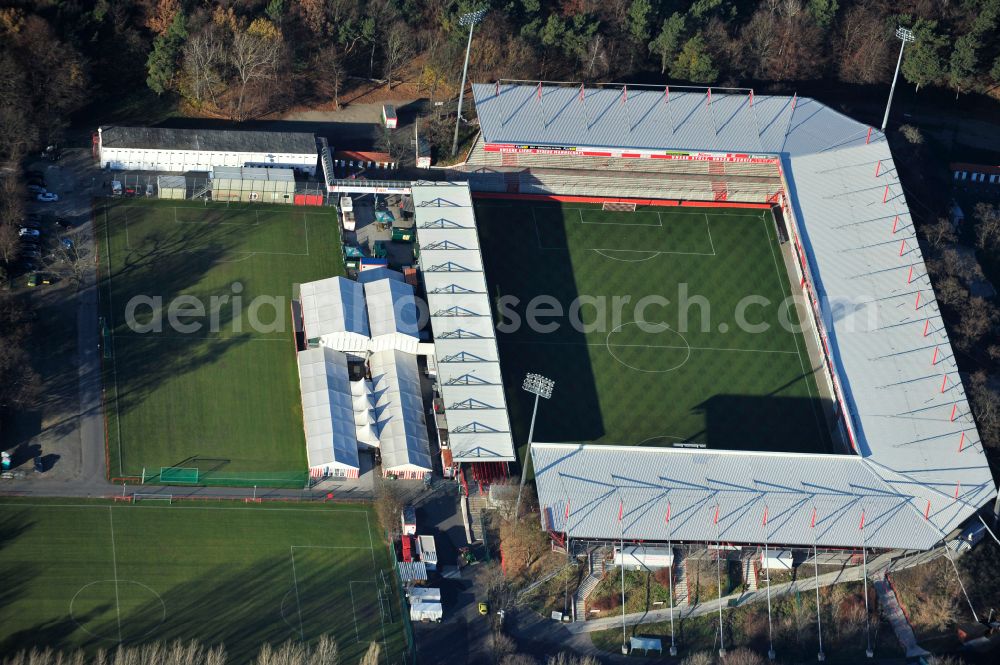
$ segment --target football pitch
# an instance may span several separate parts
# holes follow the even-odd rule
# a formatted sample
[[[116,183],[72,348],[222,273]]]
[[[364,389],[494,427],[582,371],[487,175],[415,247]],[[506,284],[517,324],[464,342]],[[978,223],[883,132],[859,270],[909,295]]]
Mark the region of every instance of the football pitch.
[[[388,552],[371,509],[366,506],[143,502],[133,504],[34,502],[0,501],[0,568],[5,578],[0,605],[0,654],[36,646],[60,649],[112,650],[117,644],[196,639],[207,645],[224,644],[231,662],[249,662],[262,644],[295,640],[312,641],[324,633],[336,638],[345,662],[357,662],[372,640],[386,644],[388,662],[400,662],[405,645],[405,628]]]
[[[771,211],[724,208],[639,207],[636,211],[604,211],[600,205],[493,200],[478,201],[476,211],[487,276],[497,312],[499,350],[515,434],[525,442],[533,404],[520,385],[526,373],[536,372],[555,380],[554,394],[539,406],[534,440],[548,442],[574,441],[605,444],[666,446],[690,444],[716,449],[822,453],[834,451],[796,308],[785,301],[792,292]],[[547,329],[527,324],[533,301],[544,312],[562,314],[537,318]]]
[[[105,398],[108,427],[109,468],[112,477],[155,477],[162,466],[198,469],[201,481],[224,484],[301,485],[307,474],[290,309],[293,284],[344,274],[335,211],[323,209],[245,204],[201,204],[183,201],[126,200],[105,205],[96,212],[101,288]]]

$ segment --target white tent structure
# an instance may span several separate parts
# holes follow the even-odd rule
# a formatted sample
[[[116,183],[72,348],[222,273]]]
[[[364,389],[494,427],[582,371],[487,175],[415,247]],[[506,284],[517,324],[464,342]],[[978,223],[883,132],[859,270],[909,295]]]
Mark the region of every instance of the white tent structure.
[[[432,470],[429,441],[423,407],[419,371],[416,356],[394,349],[387,349],[371,354],[370,361],[372,380],[372,399],[382,455],[382,466],[384,474],[402,478],[419,479]]]
[[[421,266],[434,338],[435,358],[448,428],[448,439],[455,462],[507,462],[515,459],[491,310],[469,188],[466,183],[417,183],[412,189]]]
[[[319,347],[301,352],[297,355],[308,462],[311,477],[338,477],[357,478],[359,474],[358,440],[356,435],[354,400],[348,373],[346,355],[329,348]]]
[[[416,355],[419,342],[419,313],[412,286],[404,282],[388,278],[378,280],[364,284],[364,293],[367,309],[371,339],[369,346],[370,351],[375,352],[387,349],[397,349]]]
[[[311,345],[316,344],[361,357],[367,354],[369,342],[369,329],[364,296],[364,286],[341,276],[300,284],[300,298],[302,310],[304,334]]]

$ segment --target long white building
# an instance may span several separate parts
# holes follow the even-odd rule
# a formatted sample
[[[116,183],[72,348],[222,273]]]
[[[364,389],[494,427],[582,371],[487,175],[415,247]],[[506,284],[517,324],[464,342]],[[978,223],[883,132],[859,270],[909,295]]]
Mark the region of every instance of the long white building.
[[[309,133],[291,132],[250,131],[108,126],[99,128],[95,140],[95,147],[102,167],[118,170],[178,172],[210,172],[217,167],[249,167],[290,168],[302,173],[315,175],[318,161],[318,151],[315,136]]]

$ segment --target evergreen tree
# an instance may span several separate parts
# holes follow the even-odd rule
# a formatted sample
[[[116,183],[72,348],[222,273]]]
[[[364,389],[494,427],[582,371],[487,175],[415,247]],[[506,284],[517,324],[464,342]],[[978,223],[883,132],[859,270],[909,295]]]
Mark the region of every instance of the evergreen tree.
[[[713,83],[718,77],[719,73],[707,51],[705,41],[702,35],[698,33],[687,41],[675,60],[671,73],[673,77],[692,81],[698,83]]]
[[[673,13],[669,18],[665,19],[659,34],[649,45],[650,52],[660,57],[661,73],[666,73],[669,64],[676,56],[679,49],[685,23],[683,14]]]
[[[956,99],[961,90],[971,88],[972,80],[978,66],[977,43],[978,39],[973,35],[969,34],[961,37],[956,40],[949,64],[948,80],[950,85],[956,92]]]
[[[915,38],[914,42],[907,46],[902,66],[902,72],[905,79],[915,85],[918,91],[923,86],[935,83],[943,79],[945,74],[945,65],[942,50],[948,42],[948,37],[936,33],[937,21],[932,20],[918,19],[912,30]]]
[[[176,74],[179,55],[187,37],[186,20],[183,12],[177,12],[172,23],[166,32],[154,40],[153,48],[147,61],[147,86],[159,95],[168,90]]]

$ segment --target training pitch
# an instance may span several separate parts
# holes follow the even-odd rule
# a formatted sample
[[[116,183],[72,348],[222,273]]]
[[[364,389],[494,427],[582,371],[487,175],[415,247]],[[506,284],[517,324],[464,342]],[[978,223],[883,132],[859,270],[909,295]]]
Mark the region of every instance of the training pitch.
[[[503,310],[515,311],[523,325],[497,336],[516,438],[526,441],[532,398],[520,389],[525,373],[536,372],[555,380],[554,395],[539,406],[534,440],[548,442],[575,441],[606,444],[670,446],[689,443],[717,449],[820,453],[833,452],[822,403],[795,308],[780,306],[792,290],[771,211],[724,208],[639,207],[635,212],[604,211],[600,205],[492,200],[478,201],[476,211],[488,280],[500,322],[512,320]],[[526,326],[529,303],[535,296],[553,296],[564,316],[537,319],[560,324],[554,332],[539,332]],[[581,302],[578,318],[587,328],[571,325],[571,303]],[[541,308],[551,312],[551,299]]]
[[[34,646],[62,649],[112,649],[119,644],[196,639],[207,645],[224,644],[232,662],[248,662],[263,642],[310,641],[327,632],[336,639],[346,662],[356,663],[371,641],[384,642],[389,653],[386,662],[399,662],[405,644],[403,619],[388,552],[379,533],[374,514],[368,506],[170,503],[150,500],[134,504],[82,503],[64,506],[54,502],[30,504],[11,500],[0,502],[0,569],[5,577],[0,605],[0,654]]]
[[[324,209],[244,204],[203,204],[191,202],[126,200],[105,205],[96,212],[101,284],[101,313],[106,325],[102,336],[110,476],[156,477],[161,467],[198,468],[201,481],[250,485],[301,485],[305,478],[305,451],[290,311],[293,284],[344,274],[335,213]],[[168,312],[171,304],[189,312],[172,326]],[[130,302],[137,303],[133,318],[139,327],[127,323]]]

